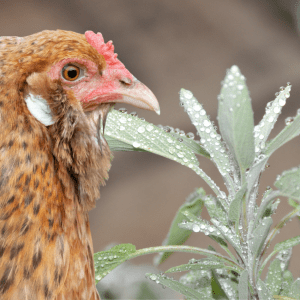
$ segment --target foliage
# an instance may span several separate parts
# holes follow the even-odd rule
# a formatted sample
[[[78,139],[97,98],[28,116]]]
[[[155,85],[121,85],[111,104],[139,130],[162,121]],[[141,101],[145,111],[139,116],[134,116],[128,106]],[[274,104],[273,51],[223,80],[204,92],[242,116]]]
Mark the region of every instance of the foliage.
[[[300,236],[276,244],[270,254],[264,257],[274,237],[289,220],[299,214],[300,206],[300,167],[285,171],[275,180],[276,191],[268,187],[262,198],[260,206],[256,201],[261,174],[268,166],[267,161],[272,153],[287,142],[300,134],[300,111],[293,117],[286,119],[286,126],[274,139],[267,139],[290,94],[291,86],[281,87],[274,100],[267,104],[266,112],[259,124],[255,127],[251,105],[251,101],[244,77],[237,66],[233,66],[227,71],[219,97],[218,122],[221,135],[217,133],[217,128],[209,118],[204,109],[189,90],[182,89],[180,93],[180,103],[189,116],[201,139],[197,142],[192,134],[185,135],[183,131],[166,126],[157,127],[133,115],[111,110],[107,121],[106,138],[112,150],[137,151],[146,151],[158,154],[178,162],[196,172],[211,188],[216,195],[206,195],[202,188],[198,189],[188,197],[187,201],[179,208],[163,246],[137,250],[131,245],[120,245],[105,252],[95,254],[97,281],[117,265],[131,258],[151,253],[160,253],[156,258],[156,264],[162,263],[174,252],[190,252],[196,255],[203,255],[207,258],[194,258],[186,264],[174,267],[162,274],[147,274],[146,276],[157,283],[181,293],[187,299],[300,299],[300,278],[294,280],[291,272],[287,270],[292,251],[292,247],[300,243]],[[204,233],[216,242],[228,254],[224,256],[211,247],[204,249],[182,245],[188,238],[191,232]],[[222,191],[210,177],[200,168],[196,155],[200,155],[211,160],[218,169],[224,180],[227,191]],[[278,224],[273,225],[272,217],[280,201],[279,196],[287,197],[293,208]],[[169,273],[187,271],[178,281],[165,275]],[[201,219],[201,213],[204,205],[210,216],[210,220]],[[266,279],[261,278],[262,271],[272,258]],[[105,264],[98,264],[99,257],[108,259]],[[125,251],[119,253],[119,248]]]

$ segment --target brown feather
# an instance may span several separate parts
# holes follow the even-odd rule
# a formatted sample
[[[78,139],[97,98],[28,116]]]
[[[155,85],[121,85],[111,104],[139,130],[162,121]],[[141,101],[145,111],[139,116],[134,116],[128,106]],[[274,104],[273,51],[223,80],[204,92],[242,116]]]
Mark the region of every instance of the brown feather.
[[[66,57],[82,57],[95,61],[101,71],[105,66],[105,60],[86,41],[83,35],[63,31],[53,32],[47,31],[24,38],[1,38],[0,43],[3,47],[0,52],[0,122],[1,126],[0,137],[0,299],[6,300],[11,299],[49,300],[78,299],[91,300],[100,299],[96,289],[94,280],[93,247],[88,216],[88,211],[95,206],[95,200],[100,197],[99,186],[107,179],[111,156],[108,146],[102,138],[102,152],[97,141],[96,127],[99,115],[103,121],[111,105],[104,105],[97,110],[86,114],[71,91],[65,91],[59,81],[52,82],[45,73],[52,64]],[[24,98],[28,92],[40,95],[49,103],[55,123],[47,128],[34,118],[27,109]]]

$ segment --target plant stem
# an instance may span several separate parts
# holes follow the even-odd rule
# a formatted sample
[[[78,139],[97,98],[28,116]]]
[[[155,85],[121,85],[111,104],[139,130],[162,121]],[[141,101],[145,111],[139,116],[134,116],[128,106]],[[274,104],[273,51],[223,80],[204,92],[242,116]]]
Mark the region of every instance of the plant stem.
[[[140,249],[133,253],[128,255],[128,259],[130,259],[144,255],[157,253],[162,252],[183,252],[192,253],[196,254],[201,255],[211,256],[219,258],[224,261],[224,260],[229,264],[235,266],[236,269],[241,270],[242,270],[241,266],[233,260],[230,258],[222,255],[222,254],[212,251],[209,250],[196,247],[188,246],[183,246],[170,245],[166,246],[161,246],[146,248]]]

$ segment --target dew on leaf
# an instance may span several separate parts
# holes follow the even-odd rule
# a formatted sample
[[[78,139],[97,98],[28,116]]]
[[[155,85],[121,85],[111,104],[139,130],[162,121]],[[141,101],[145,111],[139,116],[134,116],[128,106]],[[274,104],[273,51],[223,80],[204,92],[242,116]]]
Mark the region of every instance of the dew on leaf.
[[[280,98],[278,103],[279,103],[280,106],[284,106],[286,103],[286,99],[284,98]]]
[[[274,109],[274,113],[278,114],[279,112],[280,114],[281,108],[279,106],[275,106]]]
[[[125,108],[119,108],[119,111],[123,113],[126,113],[127,111],[127,109]]]
[[[174,149],[176,148],[170,147],[169,148],[169,153],[173,154],[176,150]]]
[[[140,134],[141,133],[145,132],[145,127],[144,126],[140,126],[137,130]]]
[[[125,124],[127,121],[125,117],[121,117],[120,119],[120,123],[121,123]]]
[[[190,139],[194,139],[195,136],[194,133],[190,132],[185,135]]]
[[[204,120],[203,124],[206,128],[207,127],[211,125],[211,122],[208,120]]]
[[[197,104],[193,106],[193,109],[196,111],[200,111],[201,110],[201,106],[198,104]]]
[[[149,125],[146,126],[147,131],[149,132],[153,130],[155,128],[153,126],[149,124]]]
[[[285,124],[288,125],[289,125],[293,122],[294,118],[290,117],[289,117],[285,119]]]
[[[193,231],[195,232],[199,232],[200,230],[200,226],[196,224],[194,224],[192,228]]]
[[[193,93],[192,92],[188,90],[183,89],[181,90],[181,94],[184,98],[188,99],[192,99],[193,95]]]

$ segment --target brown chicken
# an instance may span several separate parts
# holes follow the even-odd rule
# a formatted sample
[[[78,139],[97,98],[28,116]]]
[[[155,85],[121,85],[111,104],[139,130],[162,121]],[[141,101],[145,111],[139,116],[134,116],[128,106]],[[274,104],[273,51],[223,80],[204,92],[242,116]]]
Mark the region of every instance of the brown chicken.
[[[57,300],[67,299],[80,300],[100,299],[95,286],[93,255],[93,247],[89,223],[88,211],[95,206],[95,201],[100,196],[99,187],[107,179],[110,166],[111,154],[103,135],[106,116],[114,102],[124,102],[142,108],[159,112],[158,102],[150,90],[136,79],[132,75],[117,58],[111,42],[104,43],[102,35],[87,31],[85,35],[59,30],[57,31],[44,31],[24,38],[14,37],[1,37],[0,42],[0,242],[0,299]]]

